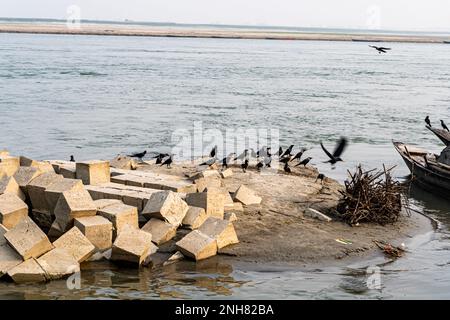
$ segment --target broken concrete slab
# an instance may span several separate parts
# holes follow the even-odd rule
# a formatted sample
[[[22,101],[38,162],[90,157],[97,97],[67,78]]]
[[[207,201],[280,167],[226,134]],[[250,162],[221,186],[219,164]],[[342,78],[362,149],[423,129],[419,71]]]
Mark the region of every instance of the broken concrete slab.
[[[113,224],[107,219],[101,216],[91,216],[89,217],[83,217],[75,219],[74,225],[78,228],[87,239],[94,245],[96,249],[101,251],[109,249],[112,245],[113,233]]]
[[[177,230],[177,226],[174,226],[167,222],[159,219],[152,218],[145,224],[141,230],[148,232],[152,235],[152,241],[158,246],[174,238],[176,234]]]
[[[322,213],[317,210],[311,208],[307,208],[305,211],[305,216],[311,217],[319,220],[327,222],[331,222],[332,220],[332,218],[331,218],[326,215]]]
[[[138,213],[137,208],[119,202],[119,203],[104,207],[98,211],[98,215],[104,217],[112,223],[113,229],[113,239],[115,239],[120,232],[127,226],[137,229],[139,228],[138,217]]]
[[[226,212],[224,216],[224,220],[231,221],[229,222],[234,222],[238,220],[236,214],[233,212]]]
[[[14,178],[19,185],[21,189],[25,194],[26,192],[26,188],[29,183],[34,179],[44,173],[35,167],[19,167],[19,168],[15,174],[14,173]]]
[[[235,214],[243,213],[244,211],[244,209],[242,203],[238,202],[234,202],[233,204],[229,204],[225,205],[224,209],[225,213],[237,213]]]
[[[176,226],[180,226],[188,210],[188,206],[185,201],[183,201],[179,195],[171,191],[162,191],[153,193],[147,203],[147,204],[142,213],[146,217],[150,218],[154,217],[166,220],[166,221],[172,225]]]
[[[152,242],[152,236],[150,233],[128,226],[126,226],[118,235],[115,241],[112,248],[111,260],[116,261],[121,261],[134,263],[140,265],[144,262],[147,257],[153,253],[156,252],[157,248]]]
[[[0,244],[0,278],[4,275],[12,268],[18,265],[23,262],[23,260],[19,254],[6,243],[2,243],[4,244]],[[5,241],[6,241],[0,233],[0,242]],[[0,231],[1,233],[1,229],[0,227]]]
[[[229,245],[239,243],[239,241],[233,225],[230,221],[224,220],[219,219],[214,217],[209,217],[202,225],[198,230],[202,233],[217,241],[217,246],[219,250]]]
[[[67,250],[74,258],[74,259],[80,263],[89,259],[94,252],[96,248],[86,236],[80,231],[79,227],[74,227],[71,229],[54,242],[53,243],[54,248],[59,248]]]
[[[217,244],[216,240],[208,236],[197,230],[193,230],[179,241],[176,244],[176,249],[186,256],[194,259],[197,261],[205,259],[213,256],[217,254]]]
[[[13,249],[14,249],[21,255],[24,260],[31,258],[37,258],[49,251],[53,249],[53,246],[43,231],[28,217],[26,217],[6,233],[4,236]]]
[[[186,203],[191,206],[200,207],[205,209],[207,215],[219,218],[219,219],[223,219],[224,213],[224,197],[222,193],[212,188],[211,187],[209,192],[193,193],[187,194],[186,199]]]
[[[204,208],[197,207],[193,206],[189,206],[189,208],[182,222],[183,226],[184,227],[192,230],[200,227],[208,217]]]
[[[20,160],[18,157],[6,156],[4,157],[0,157],[0,172],[2,172],[7,176],[13,176],[18,170],[20,166]]]
[[[109,161],[104,161],[97,160],[93,161],[81,162],[76,163],[76,175],[77,179],[81,179],[85,185],[97,185],[110,182],[110,168]]]
[[[51,280],[55,280],[63,278],[71,275],[80,272],[80,266],[76,259],[70,254],[66,249],[56,248],[43,255],[39,258],[37,260],[38,263],[45,272],[47,279]]]
[[[244,185],[241,185],[236,191],[234,194],[234,200],[240,202],[245,205],[249,205],[260,204],[262,200],[262,198],[258,196],[257,196],[255,192]]]
[[[233,174],[233,170],[230,168],[229,168],[225,170],[220,172],[222,178],[226,179],[227,178],[231,177]]]
[[[31,202],[33,209],[42,212],[51,212],[51,209],[46,199],[45,191],[47,187],[48,187],[57,181],[64,180],[62,176],[57,174],[53,172],[48,172],[42,174],[30,181],[30,182],[27,186],[27,192]]]
[[[13,279],[14,282],[18,284],[29,283],[34,283],[43,282],[47,281],[45,272],[39,264],[36,259],[32,258],[25,261],[14,267],[7,272],[9,276]]]
[[[0,195],[0,223],[5,227],[9,229],[14,227],[21,221],[28,216],[28,207],[24,201],[14,194],[9,194],[8,193]]]
[[[69,192],[80,191],[84,190],[84,186],[81,180],[75,179],[56,179],[55,181],[46,187],[45,192],[45,199],[47,203],[49,212],[53,214],[59,199],[63,193],[69,191]]]
[[[202,171],[194,174],[189,177],[192,181],[194,181],[200,178],[214,177],[221,178],[221,176],[218,170],[207,169],[207,170]]]
[[[14,177],[7,177],[6,175],[2,178],[0,178],[0,195],[5,193],[12,194],[16,195],[24,201],[26,199],[25,195],[20,188]]]
[[[133,159],[127,156],[121,155],[120,155],[111,160],[110,162],[110,166],[114,168],[128,170],[136,170],[137,168],[137,162]]]

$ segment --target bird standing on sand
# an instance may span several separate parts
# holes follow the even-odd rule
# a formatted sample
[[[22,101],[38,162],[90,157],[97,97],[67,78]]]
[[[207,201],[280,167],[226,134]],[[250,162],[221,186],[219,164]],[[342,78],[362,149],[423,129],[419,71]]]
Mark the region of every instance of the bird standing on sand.
[[[448,127],[446,125],[443,120],[440,120],[442,128],[447,131],[449,131]]]
[[[218,158],[214,157],[200,164],[200,166],[202,166],[206,165],[210,167],[211,166],[216,163],[217,159]]]
[[[164,158],[169,157],[170,155],[165,153],[161,153],[156,156],[152,158],[156,159],[156,164],[161,164]]]
[[[291,156],[292,148],[293,150],[294,145],[290,145],[288,149],[284,150],[286,151],[280,156],[283,157],[288,155]]]
[[[72,154],[70,157],[70,162],[75,162],[74,156]]]
[[[259,161],[256,166],[257,170],[258,171],[262,171],[260,170],[264,167],[264,163],[263,161]]]
[[[298,166],[303,165],[305,168],[306,166],[312,159],[312,157],[309,157],[300,162],[295,166]]]
[[[428,115],[427,115],[425,119],[426,124],[430,127],[432,127],[430,119]]]
[[[306,148],[302,148],[290,161],[293,161],[297,159],[300,161],[302,156],[303,156],[303,154],[306,150]]]
[[[284,156],[278,161],[282,163],[287,163],[291,160],[292,156],[290,155],[285,155],[287,156]]]
[[[171,165],[173,162],[172,156],[171,155],[168,159],[163,162],[160,166],[167,165],[167,169],[168,167],[170,170],[171,166]]]
[[[321,180],[322,185],[323,183],[324,178],[325,180],[325,175],[321,173],[320,172],[315,181],[316,182],[318,181],[316,180]]]
[[[326,163],[330,163],[333,167],[334,169],[334,165],[338,162],[343,161],[340,156],[341,156],[347,145],[347,139],[343,137],[338,141],[338,143],[332,155],[327,149],[326,149],[322,143],[321,141],[320,144],[323,150],[330,159],[330,160],[323,162]]]
[[[247,159],[245,159],[244,163],[241,164],[241,168],[242,168],[244,173],[245,173],[247,169],[249,164],[249,160]]]
[[[285,172],[289,174],[291,173],[291,170],[289,166],[288,162],[286,162],[283,169],[284,169]]]
[[[142,163],[143,161],[143,159],[147,153],[146,149],[144,152],[131,154],[132,155],[128,155],[128,157],[134,158],[138,158]]]
[[[228,165],[236,155],[236,153],[230,153],[228,156],[222,159],[222,168],[228,168]]]
[[[388,53],[385,51],[390,50],[391,50],[391,48],[383,47],[379,47],[371,45],[368,46],[377,50],[379,54],[384,53]]]

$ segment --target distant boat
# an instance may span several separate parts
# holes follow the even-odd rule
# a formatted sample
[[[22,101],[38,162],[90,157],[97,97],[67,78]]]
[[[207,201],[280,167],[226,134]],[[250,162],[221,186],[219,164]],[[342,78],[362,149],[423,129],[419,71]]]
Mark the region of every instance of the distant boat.
[[[450,132],[446,131],[447,130],[432,127],[428,126],[426,126],[429,130],[435,134],[446,146],[449,146],[450,144]]]
[[[450,165],[438,161],[439,157],[446,156],[450,153],[450,149],[446,148],[440,156],[435,155],[430,153],[426,150],[399,142],[393,142],[395,148],[400,155],[411,172],[412,181],[417,182],[428,190],[450,199]]]

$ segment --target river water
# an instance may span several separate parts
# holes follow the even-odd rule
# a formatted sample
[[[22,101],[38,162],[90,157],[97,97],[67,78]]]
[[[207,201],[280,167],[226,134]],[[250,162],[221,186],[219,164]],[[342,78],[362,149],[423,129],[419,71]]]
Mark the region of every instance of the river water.
[[[308,146],[313,163],[324,173],[341,181],[345,179],[347,170],[361,163],[368,168],[398,164],[394,174],[401,179],[409,173],[392,147],[392,139],[419,145],[436,152],[442,149],[441,143],[424,128],[423,118],[428,114],[437,126],[440,118],[450,123],[450,44],[390,44],[394,49],[386,55],[379,55],[364,42],[343,42],[199,39],[0,34],[0,149],[7,148],[13,153],[40,159],[67,159],[72,153],[78,159],[111,158],[118,153],[138,151],[167,151],[174,146],[173,133],[200,123],[204,129],[232,130],[247,129],[275,129],[279,131],[280,145]],[[412,252],[392,263],[384,264],[382,258],[350,265],[309,270],[268,266],[264,269],[225,262],[216,259],[197,265],[187,262],[168,267],[142,271],[109,269],[94,265],[82,273],[81,290],[68,290],[64,280],[30,287],[0,282],[0,298],[279,298],[336,299],[371,298],[380,299],[403,298],[450,298],[450,243],[448,230],[450,203],[414,187],[410,199],[415,207],[440,221],[438,230],[412,239],[406,244]],[[317,143],[322,140],[330,149],[341,135],[349,138],[351,144],[344,156],[345,161],[334,171],[321,162],[326,159]],[[365,267],[376,264],[381,267],[381,289],[367,289]]]

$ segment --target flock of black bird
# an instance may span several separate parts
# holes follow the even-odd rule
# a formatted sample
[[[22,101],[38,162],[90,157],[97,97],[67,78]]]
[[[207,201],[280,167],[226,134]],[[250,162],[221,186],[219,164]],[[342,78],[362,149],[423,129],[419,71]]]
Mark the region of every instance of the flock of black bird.
[[[443,120],[440,120],[440,123],[443,129],[449,132],[449,128],[448,128]],[[432,126],[429,116],[427,115],[425,119],[426,124],[430,127],[432,127]]]

